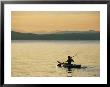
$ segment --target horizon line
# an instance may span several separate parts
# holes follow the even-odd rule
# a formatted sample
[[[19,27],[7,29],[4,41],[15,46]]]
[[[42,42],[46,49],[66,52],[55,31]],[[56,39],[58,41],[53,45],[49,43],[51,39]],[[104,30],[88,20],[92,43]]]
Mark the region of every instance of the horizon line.
[[[26,33],[39,34],[50,34],[55,33],[66,32],[64,33],[68,32],[72,33],[70,32],[86,32],[90,31],[93,32],[91,31],[96,32],[101,32],[97,30],[89,30],[79,31],[81,30],[75,31],[77,30],[73,31],[57,31],[45,32],[23,32],[11,30],[11,32],[12,32],[25,33]]]

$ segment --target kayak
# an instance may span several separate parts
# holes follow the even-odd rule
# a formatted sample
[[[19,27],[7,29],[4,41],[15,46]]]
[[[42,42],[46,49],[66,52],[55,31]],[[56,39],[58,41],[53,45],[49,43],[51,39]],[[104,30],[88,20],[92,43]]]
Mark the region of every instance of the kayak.
[[[72,64],[70,65],[64,64],[63,67],[66,68],[81,68],[81,65]]]
[[[70,65],[66,63],[62,63],[58,61],[56,62],[60,63],[56,66],[60,67],[69,68],[81,68],[81,65],[74,64],[70,64]]]

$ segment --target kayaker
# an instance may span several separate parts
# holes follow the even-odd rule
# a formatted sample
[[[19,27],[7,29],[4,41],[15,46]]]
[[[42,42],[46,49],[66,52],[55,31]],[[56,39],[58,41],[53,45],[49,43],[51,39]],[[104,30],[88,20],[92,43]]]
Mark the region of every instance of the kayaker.
[[[68,56],[68,60],[66,62],[69,64],[67,65],[71,65],[71,62],[75,62],[74,61],[71,56]],[[73,55],[73,57],[74,57],[74,56]]]

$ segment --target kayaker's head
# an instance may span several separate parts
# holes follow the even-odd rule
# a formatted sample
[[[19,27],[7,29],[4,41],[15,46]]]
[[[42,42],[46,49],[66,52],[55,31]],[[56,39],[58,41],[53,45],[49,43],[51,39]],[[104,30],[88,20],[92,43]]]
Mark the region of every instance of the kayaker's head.
[[[69,57],[68,55],[68,59],[71,59],[70,55]]]

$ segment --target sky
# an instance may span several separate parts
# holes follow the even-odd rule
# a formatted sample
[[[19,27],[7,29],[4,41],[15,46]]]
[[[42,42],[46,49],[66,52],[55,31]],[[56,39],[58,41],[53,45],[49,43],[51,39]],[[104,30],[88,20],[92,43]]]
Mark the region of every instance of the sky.
[[[11,14],[11,27],[12,31],[27,33],[47,33],[63,31],[87,31],[91,30],[100,31],[100,12],[98,11],[49,11],[51,12],[45,11],[12,11]]]

